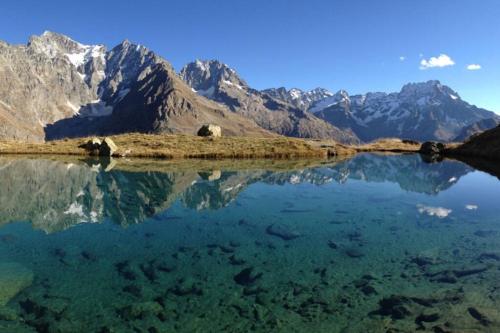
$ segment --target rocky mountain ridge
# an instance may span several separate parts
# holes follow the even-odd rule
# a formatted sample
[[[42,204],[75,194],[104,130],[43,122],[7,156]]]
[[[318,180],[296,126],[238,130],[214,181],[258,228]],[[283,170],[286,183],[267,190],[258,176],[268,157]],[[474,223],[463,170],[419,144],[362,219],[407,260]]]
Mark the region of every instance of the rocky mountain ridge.
[[[308,138],[330,139],[349,144],[386,137],[397,137],[422,141],[429,140],[447,141],[462,140],[469,135],[495,126],[500,120],[500,116],[465,102],[455,91],[437,81],[407,84],[397,93],[371,93],[351,96],[344,90],[334,93],[320,87],[306,92],[299,89],[273,88],[260,91],[249,86],[234,69],[216,60],[190,62],[177,74],[170,63],[145,47],[126,40],[108,51],[104,45],[85,45],[55,32],[46,32],[39,36],[31,36],[27,45],[11,45],[0,41],[0,138],[17,140],[38,141],[87,135],[130,132],[195,134],[200,125],[209,122],[218,123],[227,135],[273,136],[272,132],[281,135]]]
[[[0,138],[34,141],[58,138],[134,131],[150,133],[179,133],[194,134],[201,125],[207,122],[219,123],[228,135],[272,136],[253,122],[230,111],[224,106],[214,103],[196,94],[182,81],[169,63],[143,46],[124,41],[108,52],[103,45],[83,45],[66,36],[51,32],[46,32],[40,36],[32,36],[26,46],[0,43]]]
[[[276,133],[287,136],[311,138],[333,139],[345,143],[356,143],[360,140],[348,130],[344,131],[316,117],[312,114],[286,101],[278,99],[270,94],[252,88],[230,67],[216,60],[204,61],[197,60],[183,67],[179,76],[187,83],[200,95],[225,105],[234,112],[255,121],[259,126]]]
[[[369,141],[384,137],[394,137],[412,139],[422,141],[430,140],[445,141],[453,141],[464,128],[485,119],[495,119],[500,120],[500,116],[490,111],[482,109],[463,101],[457,92],[435,80],[421,83],[411,83],[406,85],[397,93],[371,93],[351,96],[345,91],[340,91],[332,96],[317,102],[309,109],[310,112],[342,129],[351,129],[362,141]]]

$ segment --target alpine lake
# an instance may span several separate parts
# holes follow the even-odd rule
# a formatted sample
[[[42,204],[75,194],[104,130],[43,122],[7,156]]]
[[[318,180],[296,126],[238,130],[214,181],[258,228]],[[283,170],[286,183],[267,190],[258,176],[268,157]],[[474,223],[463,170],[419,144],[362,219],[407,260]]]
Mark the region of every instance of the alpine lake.
[[[125,161],[29,156],[0,156],[0,332],[98,332],[417,332],[500,332],[500,182],[497,177],[455,160],[430,163],[417,154],[399,155],[360,154],[350,159],[323,161]]]

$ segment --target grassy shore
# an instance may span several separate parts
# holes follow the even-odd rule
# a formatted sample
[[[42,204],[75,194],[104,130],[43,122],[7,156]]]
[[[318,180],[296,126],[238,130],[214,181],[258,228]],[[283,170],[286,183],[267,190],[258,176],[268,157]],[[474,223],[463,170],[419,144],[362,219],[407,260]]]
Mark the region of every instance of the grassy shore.
[[[133,133],[113,136],[110,137],[118,147],[116,155],[126,157],[177,159],[189,158],[208,159],[247,159],[270,158],[280,159],[301,158],[325,158],[335,156],[350,156],[360,152],[415,152],[421,146],[417,144],[405,143],[398,139],[386,139],[359,146],[346,146],[333,141],[291,138],[286,137],[264,138],[234,137],[224,137],[215,139],[184,135],[154,135]],[[87,151],[79,146],[87,142],[89,138],[78,138],[76,139],[67,139],[42,143],[30,143],[10,141],[0,141],[0,154],[63,155],[74,155],[83,156],[88,155]]]

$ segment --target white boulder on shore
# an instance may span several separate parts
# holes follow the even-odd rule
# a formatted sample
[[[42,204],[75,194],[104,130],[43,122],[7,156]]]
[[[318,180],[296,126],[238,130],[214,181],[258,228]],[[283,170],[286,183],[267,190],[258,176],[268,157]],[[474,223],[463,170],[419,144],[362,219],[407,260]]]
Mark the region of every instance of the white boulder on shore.
[[[214,137],[214,138],[223,136],[222,135],[222,130],[220,126],[212,124],[207,124],[203,126],[198,130],[197,134],[198,136],[209,137]]]

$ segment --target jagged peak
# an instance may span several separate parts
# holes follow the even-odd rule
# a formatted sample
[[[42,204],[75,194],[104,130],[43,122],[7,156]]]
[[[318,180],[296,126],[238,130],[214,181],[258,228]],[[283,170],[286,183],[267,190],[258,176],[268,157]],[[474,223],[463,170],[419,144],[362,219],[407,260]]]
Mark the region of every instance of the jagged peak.
[[[309,94],[323,94],[332,96],[334,94],[331,91],[325,88],[319,87],[317,87],[308,91]]]
[[[227,71],[232,74],[236,74],[236,71],[228,65],[216,59],[205,60],[199,59],[197,59],[193,62],[189,63],[183,67],[187,69],[192,66],[193,66],[202,71],[205,72],[217,70],[220,71]]]
[[[400,91],[399,95],[403,97],[408,97],[415,96],[413,97],[428,96],[442,96],[446,98],[450,98],[457,101],[461,97],[454,90],[447,86],[442,84],[439,80],[430,80],[423,82],[418,82],[405,84]]]
[[[348,99],[350,97],[347,91],[342,89],[338,91],[334,94],[333,93],[333,97],[342,98]]]
[[[406,84],[402,87],[401,91],[408,90],[421,90],[425,88],[438,88],[442,86],[441,82],[438,80],[427,80],[429,81],[419,82],[411,82]]]
[[[181,78],[189,84],[197,89],[201,86],[205,86],[209,81],[211,86],[222,85],[233,85],[241,89],[247,86],[246,82],[240,78],[236,71],[224,63],[216,59],[204,60],[196,59],[196,60],[185,65],[181,70],[179,74]]]

